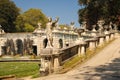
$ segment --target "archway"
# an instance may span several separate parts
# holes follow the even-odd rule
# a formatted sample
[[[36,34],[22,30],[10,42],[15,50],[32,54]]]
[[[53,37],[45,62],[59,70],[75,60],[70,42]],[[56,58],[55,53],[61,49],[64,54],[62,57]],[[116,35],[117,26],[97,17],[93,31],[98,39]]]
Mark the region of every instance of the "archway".
[[[37,46],[32,46],[33,52],[36,56],[37,54]]]
[[[61,39],[59,39],[59,48],[63,48],[63,40]]]
[[[7,50],[6,46],[1,46],[2,50],[1,51],[3,55],[7,55]]]
[[[17,48],[17,52],[18,54],[22,54],[23,56],[23,43],[21,39],[17,39],[16,42]]]
[[[46,37],[43,41],[43,48],[46,48],[47,47],[48,39]]]

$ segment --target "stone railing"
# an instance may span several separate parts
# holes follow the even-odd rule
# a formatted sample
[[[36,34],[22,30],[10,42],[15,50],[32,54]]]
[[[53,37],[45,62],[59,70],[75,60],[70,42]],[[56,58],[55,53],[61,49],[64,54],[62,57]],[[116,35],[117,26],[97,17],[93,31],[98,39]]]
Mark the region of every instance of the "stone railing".
[[[54,71],[57,71],[60,67],[61,66],[63,65],[65,61],[69,60],[71,58],[76,55],[84,55],[86,51],[86,44],[75,44],[75,45],[60,49],[50,48],[42,49],[41,52],[40,57],[41,55],[41,61],[40,72],[43,73],[43,72],[50,73]]]
[[[89,50],[93,50],[95,49],[99,46],[102,46],[105,42],[109,42],[109,41],[114,39],[115,38],[115,34],[113,33],[109,33],[109,34],[98,36],[88,39],[85,40],[84,43],[79,42],[73,45],[69,46],[68,46],[65,48],[60,49],[50,48],[46,48],[41,50],[41,55],[40,53],[41,59],[41,63],[40,72],[42,73],[46,71],[47,69],[47,73],[49,73],[57,71],[61,68],[59,67],[63,65],[65,61],[69,60],[71,58],[76,55],[80,56],[81,55],[85,55],[87,47]]]

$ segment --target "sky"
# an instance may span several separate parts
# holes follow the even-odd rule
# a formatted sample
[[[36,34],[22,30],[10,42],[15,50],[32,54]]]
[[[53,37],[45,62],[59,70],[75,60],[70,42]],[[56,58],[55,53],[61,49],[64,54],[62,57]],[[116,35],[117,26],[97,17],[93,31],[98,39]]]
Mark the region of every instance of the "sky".
[[[57,23],[62,24],[70,24],[71,22],[75,22],[75,27],[79,27],[78,18],[78,10],[81,8],[78,3],[78,0],[13,0],[17,7],[21,8],[23,12],[26,11],[31,8],[35,8],[39,9],[48,17],[52,17],[53,19],[53,20],[57,17],[59,17],[59,22]]]

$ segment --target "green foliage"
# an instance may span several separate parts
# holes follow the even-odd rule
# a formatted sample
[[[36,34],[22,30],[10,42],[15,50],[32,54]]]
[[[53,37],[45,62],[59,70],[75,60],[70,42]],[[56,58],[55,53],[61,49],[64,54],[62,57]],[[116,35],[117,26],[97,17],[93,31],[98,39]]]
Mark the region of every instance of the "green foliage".
[[[87,21],[87,24],[90,28],[91,26],[92,25],[97,24],[97,21],[101,19],[103,19],[108,23],[111,21],[115,23],[119,21],[118,18],[120,15],[120,0],[78,0],[79,4],[85,7],[83,7],[83,8],[78,11],[79,17],[79,23],[81,23],[83,21]]]
[[[31,32],[37,27],[37,23],[40,22],[41,23],[43,28],[46,26],[46,23],[48,19],[47,18],[41,11],[42,10],[36,9],[29,9],[28,11],[24,12],[24,13],[19,15],[16,20],[16,22],[15,22],[17,27],[17,31],[22,32]]]
[[[21,77],[33,75],[39,72],[39,67],[37,62],[18,62],[20,63],[16,62],[1,62],[0,65],[0,76],[11,75],[15,75],[17,77]]]
[[[28,32],[32,32],[34,29],[35,28],[31,25],[27,23],[24,24],[25,28],[24,27],[25,30],[24,31]]]
[[[15,21],[17,16],[19,15],[19,11],[20,11],[13,2],[14,1],[8,0],[0,0],[0,25],[4,26],[2,27],[5,31],[6,32],[15,32],[15,26],[14,21]]]

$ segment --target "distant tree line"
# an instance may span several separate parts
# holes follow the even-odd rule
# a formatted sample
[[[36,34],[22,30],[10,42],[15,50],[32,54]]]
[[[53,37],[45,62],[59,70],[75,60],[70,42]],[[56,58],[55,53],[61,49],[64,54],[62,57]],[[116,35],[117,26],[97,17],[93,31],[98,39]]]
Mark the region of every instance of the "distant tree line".
[[[101,19],[105,20],[105,21],[107,24],[110,23],[111,20],[112,22],[118,24],[116,25],[120,26],[120,0],[78,0],[78,2],[82,8],[81,9],[80,8],[78,12],[79,18],[79,22],[81,25],[81,22],[86,21],[87,23],[88,28],[91,28],[92,25],[97,24],[97,21]]]
[[[22,10],[16,6],[12,0],[0,0],[0,25],[2,25],[2,27],[5,31],[6,32],[31,32],[37,27],[37,23],[39,22],[42,23],[42,27],[45,28],[45,25],[47,21],[47,18],[44,13],[41,13],[43,12],[39,9],[30,9],[24,12],[20,11]]]
[[[20,12],[19,8],[17,8],[15,4],[10,0],[0,0],[0,25],[4,26],[2,27],[5,31],[6,32],[15,32],[16,28],[15,27],[14,21],[15,22],[18,15],[19,15],[19,10]]]

